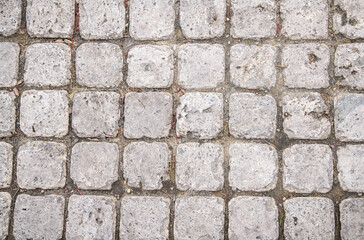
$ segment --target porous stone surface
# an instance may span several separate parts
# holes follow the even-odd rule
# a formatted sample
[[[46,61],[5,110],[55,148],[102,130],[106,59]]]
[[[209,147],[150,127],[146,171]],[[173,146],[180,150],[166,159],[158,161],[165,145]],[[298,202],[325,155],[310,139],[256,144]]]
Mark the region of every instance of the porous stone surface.
[[[224,0],[204,1],[206,0],[180,0],[180,24],[182,31],[183,35],[187,38],[194,39],[209,39],[217,37],[221,37],[224,33],[225,27],[226,1]]]
[[[17,197],[15,204],[13,234],[16,239],[61,239],[63,230],[64,212],[65,201],[63,196],[53,195],[37,196],[33,196],[22,194]]]
[[[349,240],[361,239],[364,235],[364,198],[350,198],[343,200],[340,204],[340,211],[341,231],[341,235],[342,239]]]
[[[10,186],[12,177],[13,156],[13,146],[5,142],[0,142],[0,188],[6,188]]]
[[[7,91],[0,91],[0,137],[7,137],[12,135],[15,131],[16,112],[15,103],[15,94]]]
[[[74,95],[72,111],[72,127],[75,133],[80,137],[116,137],[118,132],[120,113],[120,106],[119,104],[120,94],[113,92],[105,92],[86,91],[84,92],[79,92]]]
[[[364,2],[360,0],[335,0],[334,3],[337,10],[334,14],[333,19],[333,27],[336,33],[341,33],[346,37],[355,39],[356,38],[364,38],[364,18],[363,14],[364,10]]]
[[[283,185],[284,189],[292,192],[303,193],[308,193],[315,192],[326,193],[331,190],[333,183],[333,153],[328,145],[320,144],[296,144],[284,150],[283,155]]]
[[[172,109],[173,101],[171,94],[162,92],[148,92],[142,93],[128,92],[125,97],[124,120],[124,136],[127,138],[140,138],[144,137],[153,138],[158,138],[167,137],[171,128]]]
[[[224,233],[223,229],[224,225],[224,202],[222,198],[214,197],[193,196],[191,197],[184,197],[176,199],[175,208],[174,233],[174,237],[176,240],[183,239],[223,239]]]
[[[1,42],[0,45],[0,87],[12,87],[16,85],[18,77],[19,59],[20,49],[19,45],[15,43],[5,42]]]
[[[132,87],[141,88],[166,88],[170,87],[173,82],[174,74],[174,63],[173,50],[170,46],[164,45],[157,45],[148,44],[144,45],[138,45],[131,48],[128,53],[127,64],[128,62],[128,71],[127,82],[128,86]]]
[[[163,40],[171,38],[174,33],[175,25],[175,12],[174,8],[175,0],[153,0],[149,1],[139,0],[130,1],[130,27],[129,31],[132,38],[139,40]]]
[[[258,46],[252,45],[248,45],[238,44],[231,47],[230,53],[231,57],[230,58],[231,63],[230,66],[230,71],[231,77],[230,81],[235,85],[242,88],[255,89],[270,89],[275,85],[276,81],[276,69],[275,65],[276,57],[277,52],[276,47],[269,45]]]
[[[278,219],[278,210],[274,199],[269,197],[245,197],[240,196],[232,199],[229,203],[229,239],[233,240],[246,239],[278,239],[279,232]]]
[[[180,99],[180,103],[177,108],[176,121],[177,119],[176,127],[177,137],[191,137],[204,139],[208,139],[215,138],[222,131],[223,127],[223,96],[221,93],[191,92],[183,95]]]
[[[116,200],[114,197],[100,196],[88,195],[82,196],[72,195],[69,200],[68,209],[68,216],[66,224],[66,239],[100,239],[111,240],[115,239],[116,213]]]
[[[180,86],[187,89],[208,89],[215,88],[224,81],[225,77],[225,51],[223,45],[217,44],[184,44],[179,48],[178,55],[178,77],[177,81]]]
[[[203,191],[217,191],[222,189],[224,181],[224,173],[223,169],[224,159],[224,151],[222,145],[211,143],[205,143],[201,144],[192,142],[190,143],[181,144],[177,146],[176,161],[176,183],[178,189],[184,191],[188,190]]]
[[[7,235],[8,235],[8,231],[10,216],[11,200],[11,196],[9,193],[5,192],[0,192],[0,239],[6,239]]]
[[[287,240],[296,239],[320,239],[324,236],[326,240],[331,240],[335,239],[335,225],[334,204],[330,199],[318,197],[300,197],[286,200],[283,204],[285,213],[284,231],[284,235]]]
[[[21,9],[22,1],[20,0],[5,0],[7,1],[2,1],[0,5],[0,35],[2,35],[6,37],[15,34],[18,30],[20,26],[21,20]]]
[[[94,189],[107,190],[111,189],[112,185],[118,178],[119,156],[119,151],[117,143],[97,142],[82,142],[76,144],[72,149],[70,171],[70,177],[79,188],[84,189]]]
[[[133,142],[126,146],[124,150],[123,163],[123,176],[128,186],[135,187],[140,187],[146,190],[155,190],[163,188],[163,182],[169,179],[168,171],[169,167],[170,157],[171,159],[170,152],[166,143],[158,142],[149,143],[145,142]]]
[[[267,191],[275,188],[278,176],[278,157],[276,149],[272,146],[267,144],[234,142],[229,146],[229,163],[230,167],[229,176],[229,181],[230,185],[234,190],[249,191]]]
[[[133,196],[131,197],[124,197],[121,202],[120,232],[120,239],[154,239],[159,240],[168,239],[169,235],[168,227],[169,223],[169,217],[170,209],[169,211],[170,199],[163,197],[145,197]]]
[[[80,85],[88,87],[103,88],[107,88],[118,87],[122,81],[123,77],[123,71],[122,73],[123,63],[123,54],[121,49],[118,45],[110,43],[85,43],[77,48],[76,59],[76,71],[77,81]]]

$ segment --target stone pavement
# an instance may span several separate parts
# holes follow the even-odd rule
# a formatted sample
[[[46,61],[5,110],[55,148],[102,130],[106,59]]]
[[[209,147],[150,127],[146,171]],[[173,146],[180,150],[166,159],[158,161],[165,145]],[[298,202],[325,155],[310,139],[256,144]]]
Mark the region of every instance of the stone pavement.
[[[364,99],[364,0],[81,0],[0,0],[0,239],[192,239],[209,240],[222,239],[263,240],[284,239],[364,240]]]

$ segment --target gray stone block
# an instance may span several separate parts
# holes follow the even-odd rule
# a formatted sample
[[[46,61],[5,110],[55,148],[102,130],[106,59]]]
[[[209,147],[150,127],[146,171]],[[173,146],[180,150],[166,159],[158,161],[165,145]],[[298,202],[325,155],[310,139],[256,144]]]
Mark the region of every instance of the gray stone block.
[[[13,146],[5,142],[0,142],[0,188],[5,188],[10,187],[11,182],[12,178],[13,160]]]
[[[12,87],[16,85],[18,78],[19,59],[20,49],[19,45],[14,43],[7,42],[3,42],[1,43],[0,44],[0,87]]]
[[[0,91],[0,137],[8,137],[12,135],[15,131],[16,112],[15,101],[15,97],[14,93],[6,91]]]
[[[5,0],[7,1],[2,1],[0,5],[0,35],[2,35],[6,37],[15,34],[19,29],[21,21],[21,13],[22,1],[20,0]]]
[[[0,192],[0,239],[6,239],[6,238],[8,235],[9,222],[10,218],[11,205],[11,201],[12,199],[10,194],[6,192]]]
[[[364,235],[364,198],[350,198],[343,200],[340,204],[340,210],[341,232],[341,238],[347,240],[351,240],[362,239]]]
[[[350,1],[342,0],[335,0],[334,5],[341,10],[334,13],[333,20],[333,27],[336,33],[340,33],[349,38],[364,38],[364,18],[363,14],[364,10],[364,2],[360,0],[348,0]]]

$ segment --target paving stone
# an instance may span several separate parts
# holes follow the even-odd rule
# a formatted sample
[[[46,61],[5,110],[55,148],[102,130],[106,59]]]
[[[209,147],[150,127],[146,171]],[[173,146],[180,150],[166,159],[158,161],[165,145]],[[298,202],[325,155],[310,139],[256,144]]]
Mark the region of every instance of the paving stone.
[[[151,92],[139,93],[131,92],[126,94],[125,98],[124,121],[124,136],[127,138],[140,138],[144,137],[153,138],[158,138],[167,137],[171,128],[171,120],[173,100],[171,95],[169,93],[161,92]]]
[[[231,10],[233,13],[231,21],[231,33],[232,37],[237,38],[261,38],[274,37],[276,33],[276,5],[274,0],[253,0],[249,1],[241,0],[231,0]]]
[[[277,207],[273,198],[267,197],[244,197],[240,196],[232,199],[229,203],[229,239],[233,240],[246,239],[278,239],[279,232],[278,219],[278,211]]]
[[[362,239],[364,235],[364,198],[350,198],[343,200],[340,204],[340,210],[341,232],[341,237],[346,240],[351,240]]]
[[[7,1],[2,1],[0,5],[0,35],[2,35],[6,37],[15,34],[19,29],[21,21],[21,7],[22,3],[21,0],[5,0]]]
[[[15,103],[15,97],[14,93],[6,91],[0,91],[0,137],[8,137],[12,135],[15,131],[16,112]]]
[[[79,0],[79,15],[80,17],[79,22],[80,34],[83,39],[113,39],[122,38],[125,27],[125,10],[124,1],[120,0]]]
[[[20,129],[29,137],[64,137],[68,132],[69,120],[68,109],[68,101],[67,92],[62,90],[61,91],[55,90],[43,90],[39,91],[33,90],[27,90],[29,91],[24,91],[21,97],[20,108]]]
[[[282,30],[281,28],[282,35],[291,39],[315,39],[326,38],[328,35],[328,2],[325,0],[309,1],[311,0],[282,0],[280,6],[281,15],[283,23],[282,24]]]
[[[118,87],[123,79],[123,74],[122,70],[123,66],[123,54],[121,49],[118,45],[110,43],[84,43],[77,49],[76,58],[76,69],[77,81],[80,85],[88,87],[105,88]]]
[[[176,159],[176,183],[178,189],[184,191],[188,190],[203,191],[217,191],[222,189],[224,182],[224,172],[223,168],[224,160],[224,151],[221,144],[207,143],[200,144],[191,142],[191,143],[180,144],[177,148]]]
[[[13,234],[16,239],[61,239],[63,230],[64,212],[65,201],[63,196],[54,195],[38,196],[33,196],[22,194],[17,197],[14,212],[14,225]]]
[[[107,190],[111,189],[112,185],[118,178],[119,156],[119,150],[116,143],[98,142],[82,142],[76,144],[72,149],[70,172],[70,176],[80,189],[94,189]]]
[[[116,201],[114,197],[98,196],[89,195],[81,196],[72,195],[69,200],[68,209],[68,216],[66,226],[66,239],[101,239],[110,240],[114,239],[116,220]]]
[[[152,143],[142,142],[133,142],[126,146],[124,150],[123,165],[123,176],[127,184],[132,187],[140,187],[146,190],[155,190],[163,188],[163,182],[169,179],[168,171],[169,167],[170,157],[171,159],[170,152],[166,143],[156,142]]]
[[[183,239],[224,239],[224,202],[222,198],[214,197],[205,197],[193,196],[191,197],[187,197],[177,198],[175,208],[174,233],[174,237],[176,240]]]
[[[323,44],[313,43],[305,43],[303,44],[293,44],[287,45],[283,48],[282,57],[282,64],[285,68],[283,70],[285,85],[290,88],[306,88],[308,89],[325,88],[329,86],[329,79],[328,70],[330,58],[330,54],[328,46]]]
[[[235,142],[229,146],[229,165],[230,163],[229,181],[231,188],[243,191],[258,191],[258,192],[271,190],[275,188],[278,176],[278,156],[274,147],[270,145],[257,143],[245,143]]]
[[[24,83],[28,86],[63,86],[69,84],[71,79],[71,51],[70,47],[65,44],[57,43],[40,43],[36,44],[33,44],[28,47],[26,51],[24,73]]]
[[[100,92],[87,91],[83,92],[79,92],[75,94],[73,100],[72,123],[72,128],[79,137],[116,137],[118,132],[120,113],[119,104],[120,94],[113,92]]]
[[[46,38],[71,38],[74,30],[75,10],[75,0],[50,0],[46,1],[42,0],[27,0],[26,16],[27,30],[31,37]]]
[[[324,236],[326,240],[331,240],[335,239],[335,227],[334,204],[330,199],[317,197],[300,197],[286,200],[283,204],[286,218],[284,224],[284,235],[287,240],[296,239],[320,239]]]
[[[183,34],[186,38],[195,39],[209,39],[217,37],[221,37],[224,33],[225,29],[226,0],[216,0],[212,1],[200,0],[180,0],[180,24]]]
[[[129,31],[132,38],[139,40],[163,40],[171,38],[174,33],[175,23],[175,12],[174,8],[175,0],[153,0],[149,1],[139,0],[134,0],[130,2],[130,27]]]
[[[223,45],[217,44],[185,44],[180,47],[178,54],[178,84],[184,88],[189,89],[209,89],[214,88],[224,82],[225,76],[225,51]]]
[[[334,3],[337,9],[341,10],[335,12],[333,18],[333,27],[336,33],[341,33],[345,36],[349,38],[364,38],[364,18],[363,14],[364,8],[364,2],[360,0],[335,0]]]
[[[178,137],[191,137],[203,139],[211,139],[217,137],[219,133],[223,130],[223,95],[220,93],[213,93],[191,92],[183,95],[180,100],[180,104],[177,109],[177,117],[176,130]]]
[[[270,89],[275,85],[276,81],[276,71],[275,66],[276,56],[277,52],[275,47],[268,45],[259,46],[238,44],[231,47],[230,53],[231,57],[230,71],[231,77],[231,82],[235,85],[239,87],[251,89]]]
[[[9,193],[5,192],[0,192],[0,239],[6,239],[8,232],[9,223],[11,206],[11,196]]]
[[[19,60],[20,48],[18,44],[7,42],[1,42],[0,45],[0,87],[12,87],[16,85],[18,77]],[[1,28],[1,23],[0,26]]]
[[[289,138],[298,139],[324,139],[330,136],[331,126],[328,116],[329,109],[321,95],[319,93],[309,92],[303,93],[289,93],[284,96],[281,103],[283,110],[283,114],[284,118],[283,123],[284,132],[286,133]]]
[[[326,193],[331,190],[333,183],[333,154],[329,146],[321,144],[297,144],[284,150],[283,155],[283,159],[284,163],[283,168],[284,172],[283,177],[283,186],[285,190],[298,193],[308,193],[315,192]]]
[[[131,48],[128,53],[127,64],[128,62],[128,71],[127,82],[128,86],[132,87],[141,88],[167,88],[171,86],[173,82],[174,74],[174,61],[173,50],[170,46],[164,45],[154,45],[149,44],[145,45],[138,45]]]
[[[341,78],[338,82],[339,85],[347,86],[358,89],[364,89],[364,44],[356,43],[358,44],[349,44],[339,45],[336,50],[335,57],[335,75],[340,78]]]
[[[159,240],[168,239],[169,214],[170,212],[169,208],[170,202],[169,198],[159,197],[125,197],[122,199],[121,206],[120,235],[120,239],[154,239]]]
[[[0,142],[0,188],[5,188],[10,187],[12,176],[13,156],[13,146],[5,142]],[[0,239],[2,239],[1,236]]]
[[[65,185],[66,177],[67,146],[62,143],[39,141],[32,142],[28,142],[18,148],[17,163],[17,182],[20,188],[34,189],[38,188],[47,189],[61,188]]]
[[[341,94],[335,98],[334,109],[335,107],[335,116],[334,120],[335,124],[335,134],[338,139],[342,141],[364,141],[364,94]]]

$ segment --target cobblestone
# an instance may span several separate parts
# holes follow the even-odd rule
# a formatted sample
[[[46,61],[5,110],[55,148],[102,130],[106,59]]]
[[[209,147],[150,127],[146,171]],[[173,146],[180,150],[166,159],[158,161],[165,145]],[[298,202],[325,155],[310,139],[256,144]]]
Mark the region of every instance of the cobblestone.
[[[3,1],[0,6],[0,35],[2,35],[6,37],[15,34],[19,29],[21,21],[21,4],[22,4],[21,0],[6,0],[8,1]]]
[[[334,3],[337,9],[338,10],[334,13],[333,20],[333,27],[336,32],[341,33],[345,36],[349,38],[364,38],[364,18],[363,14],[364,8],[364,2],[359,0],[360,1],[352,0],[348,1],[342,0],[335,0]]]
[[[5,188],[10,186],[12,177],[13,155],[13,146],[5,142],[0,142],[0,188]]]
[[[18,78],[19,59],[20,49],[19,45],[14,43],[7,42],[3,42],[1,43],[0,44],[0,87],[12,87],[16,85]]]
[[[349,239],[353,240],[362,238],[364,235],[364,220],[362,216],[364,215],[364,198],[350,198],[346,199],[340,203],[340,209],[341,231],[341,238],[350,240]]]
[[[15,131],[16,112],[15,103],[15,95],[12,93],[5,91],[0,91],[0,137],[7,137],[12,135]]]
[[[6,239],[7,235],[8,235],[8,231],[10,216],[11,201],[11,197],[9,193],[4,192],[0,192],[0,239]]]

